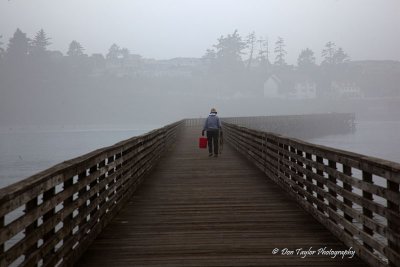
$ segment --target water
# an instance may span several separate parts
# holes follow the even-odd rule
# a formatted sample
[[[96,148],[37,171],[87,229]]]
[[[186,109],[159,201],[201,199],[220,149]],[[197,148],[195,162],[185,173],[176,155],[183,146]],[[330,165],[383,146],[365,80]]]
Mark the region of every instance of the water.
[[[27,128],[0,128],[0,188],[23,179],[61,162],[84,154],[105,146],[113,145],[118,142],[144,133],[160,126],[148,126],[136,127],[120,127],[116,128],[106,127],[71,127],[67,129],[63,128],[50,128],[46,129],[33,127]]]
[[[356,131],[353,133],[324,136],[324,137],[308,139],[307,141],[313,143],[358,153],[370,156],[384,159],[396,162],[400,162],[400,121],[358,121],[356,124]]]

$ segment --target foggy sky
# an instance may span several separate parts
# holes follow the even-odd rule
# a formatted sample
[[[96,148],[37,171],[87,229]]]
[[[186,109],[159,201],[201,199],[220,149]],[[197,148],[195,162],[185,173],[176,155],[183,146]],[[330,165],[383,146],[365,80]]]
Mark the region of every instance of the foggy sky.
[[[20,0],[0,0],[0,33],[3,37],[2,41],[6,44],[18,26],[31,37],[42,27],[52,39],[51,49],[66,52],[69,43],[73,40],[80,41],[88,54],[97,53],[105,54],[112,43],[128,48],[131,52],[150,58],[164,59],[176,57],[201,57],[216,41],[219,36],[232,33],[236,28],[243,37],[254,30],[258,36],[268,37],[272,48],[278,36],[284,37],[287,47],[287,62],[294,64],[301,50],[308,47],[314,51],[319,63],[321,50],[328,41],[333,41],[350,55],[352,60],[369,59],[385,59],[400,60],[400,0],[394,0],[140,0],[36,0],[32,1]]]

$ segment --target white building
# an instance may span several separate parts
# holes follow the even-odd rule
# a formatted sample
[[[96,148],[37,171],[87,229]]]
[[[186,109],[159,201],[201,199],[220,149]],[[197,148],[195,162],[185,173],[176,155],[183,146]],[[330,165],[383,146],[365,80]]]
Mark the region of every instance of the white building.
[[[363,94],[360,87],[355,83],[353,82],[345,82],[333,81],[331,84],[331,91],[336,95],[339,97],[344,98],[359,98],[363,97]]]
[[[270,76],[264,84],[264,98],[275,98],[298,99],[313,99],[317,97],[317,88],[316,83],[302,76],[293,74],[295,75],[287,75],[281,78],[275,75]]]
[[[317,96],[317,87],[315,82],[307,80],[302,80],[304,81],[299,81],[295,83],[294,88],[294,92],[290,93],[290,98],[299,99],[315,99]]]
[[[272,75],[264,82],[263,89],[264,94],[263,92],[265,98],[285,98],[285,97],[280,91],[281,84],[281,80],[275,75]]]

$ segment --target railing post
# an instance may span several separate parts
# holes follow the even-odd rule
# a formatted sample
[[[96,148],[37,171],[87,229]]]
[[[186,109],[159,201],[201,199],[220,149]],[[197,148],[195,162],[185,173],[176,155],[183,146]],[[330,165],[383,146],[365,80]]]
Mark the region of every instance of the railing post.
[[[306,180],[310,183],[312,184],[313,182],[313,178],[308,175],[306,175]],[[312,154],[306,152],[306,159],[312,161]],[[310,186],[307,186],[307,191],[311,196],[313,195],[313,191]],[[307,163],[306,168],[308,171],[312,172],[312,167],[308,164]],[[309,202],[312,204],[313,203],[312,198],[313,197],[308,197],[307,200]]]
[[[102,196],[103,192],[107,190],[106,189],[107,185],[105,185],[101,188],[99,188],[99,193],[97,195],[98,197]],[[106,168],[106,159],[103,159],[99,164],[99,169]],[[98,181],[99,185],[106,177],[106,174],[104,173],[103,175],[99,176]],[[106,198],[103,198],[105,199],[101,201],[98,206],[98,210],[101,210],[102,206],[106,203]],[[99,219],[101,219],[100,216]]]
[[[3,216],[1,217],[0,218],[0,228],[3,228],[5,225],[5,217]],[[0,243],[0,254],[2,254],[5,250],[5,246],[3,242],[1,245]]]
[[[388,234],[388,245],[391,250],[399,253],[400,249],[400,221],[389,218],[388,221],[388,229],[389,227],[390,231]],[[399,207],[399,203],[395,203],[389,200],[388,199],[387,204],[388,209],[392,211],[396,214],[400,215]],[[397,183],[387,180],[387,186],[388,190],[393,191],[398,194],[399,192],[399,183]],[[399,266],[400,262],[400,258],[398,258],[397,261],[392,261],[394,260],[389,259],[389,265],[390,267],[394,267]]]
[[[88,191],[87,189],[87,185],[86,184],[83,188],[78,191],[78,198],[83,198]],[[78,211],[79,215],[85,214],[84,213],[87,206],[87,201],[85,201],[80,207],[79,205]],[[80,182],[84,180],[87,176],[87,172],[86,170],[78,174],[78,182]],[[87,220],[87,216],[86,218],[82,218],[82,220],[79,225],[79,231],[81,231],[81,229],[86,222]]]
[[[288,174],[286,170],[290,169],[289,168],[289,166],[283,161],[279,164],[279,168],[282,174],[283,172],[284,176],[284,177],[281,178],[285,179],[285,176],[288,179],[290,179],[290,174]],[[288,152],[289,150],[289,149],[288,145],[284,144],[279,144],[279,145],[283,151]],[[281,153],[281,158],[282,158],[288,161],[289,159],[289,157],[283,153]],[[290,186],[287,182],[288,186]]]
[[[117,156],[119,154],[111,156],[108,159],[108,164],[112,163],[113,162],[118,159]],[[116,172],[117,168],[117,166],[115,166],[115,167],[111,169],[108,171],[108,175],[106,176],[110,176]],[[108,185],[108,187],[112,187],[112,185],[116,183],[116,179],[113,179]],[[115,192],[115,191],[111,192],[110,192],[107,194],[109,198],[116,193]]]
[[[295,177],[294,177],[297,172],[295,167],[290,167],[291,172],[290,173],[290,178],[293,182],[297,184],[297,181]],[[291,153],[296,154],[296,149],[294,147],[290,146],[289,150]],[[296,164],[296,159],[290,155],[290,161],[293,163],[291,164]],[[297,194],[297,188],[296,190],[293,186],[292,189],[292,190],[296,192]]]
[[[93,187],[95,187],[98,183],[99,178],[95,178],[90,184],[89,192],[90,191],[91,191]],[[95,173],[98,169],[97,163],[96,165],[92,166],[89,171],[89,174]],[[96,200],[97,196],[98,198],[98,193],[93,194],[89,199],[91,204],[92,203]],[[90,220],[97,211],[98,209],[98,205],[97,207],[93,209],[90,213]]]
[[[368,172],[364,171],[362,173],[362,180],[367,183],[373,183],[372,176],[372,174]],[[365,207],[362,208],[363,212],[364,216],[365,216],[372,219],[373,217],[373,212],[367,208]],[[373,198],[372,193],[363,190],[362,192],[362,196],[364,199],[371,200],[372,202]],[[364,232],[372,236],[373,234],[373,230],[364,224],[363,227]],[[363,242],[364,246],[365,247],[372,252],[373,252],[373,248],[365,242]]]
[[[304,174],[300,171],[297,171],[297,175],[299,179],[300,177],[302,181],[304,178]],[[299,157],[303,157],[303,152],[301,150],[297,149],[296,153]],[[300,165],[298,166],[303,167],[303,163],[299,160],[297,158],[296,162],[297,160],[297,165]],[[297,182],[300,188],[303,189],[304,189],[304,184],[301,182]],[[304,196],[303,192],[299,191],[298,193],[303,199],[304,197]]]
[[[64,219],[63,226],[64,227],[70,228],[69,232],[71,237],[73,234],[73,226],[72,228],[73,220],[73,212],[71,212],[71,214]],[[74,204],[73,203],[74,194],[73,194],[65,200],[64,201],[64,209],[66,209],[70,206]],[[64,190],[66,190],[71,187],[73,186],[74,178],[72,177],[70,178],[64,182]],[[66,240],[68,239],[68,236],[67,236],[63,239]]]
[[[351,177],[352,175],[352,171],[350,166],[344,165],[343,166],[343,173]],[[347,207],[352,208],[353,206],[353,202],[348,199],[344,197],[343,198],[344,203]],[[352,192],[352,187],[350,184],[343,182],[343,186],[344,190],[349,191],[347,192]],[[344,218],[351,223],[353,222],[353,218],[344,211]],[[347,233],[352,236],[351,232],[345,228],[346,233]]]
[[[316,156],[316,162],[320,164],[323,164],[323,158],[319,156]],[[316,173],[322,178],[325,178],[324,175],[323,171],[317,169]],[[324,202],[324,196],[319,193],[317,193],[317,199],[318,199],[323,202]],[[317,181],[317,187],[322,188],[320,189],[324,190],[324,186],[322,182]],[[324,212],[325,211],[321,208],[319,204],[317,204],[318,209],[320,212]]]
[[[39,198],[35,197],[33,199],[26,203],[25,212],[26,213],[27,213],[37,208],[38,206],[38,199]],[[37,220],[34,220],[30,225],[26,227],[25,231],[25,235],[27,236],[31,234],[36,231],[37,225]],[[38,244],[36,243],[27,249],[26,252],[25,257],[27,257],[35,252],[38,246]],[[3,226],[4,224],[4,216],[3,218]]]
[[[266,133],[263,133],[262,136],[262,153],[263,161],[264,173],[266,173],[268,161],[267,163],[267,140]]]
[[[56,189],[57,188],[53,187],[52,188],[43,193],[43,202],[51,201],[50,199],[54,197],[55,195]],[[50,220],[54,216],[55,212],[55,208],[53,208],[43,215],[43,223],[44,223]],[[55,228],[53,228],[43,236],[43,244],[47,243],[47,241],[51,239],[55,233]],[[46,265],[49,259],[51,259],[52,254],[56,251],[54,246],[47,254],[43,256],[43,265]],[[57,206],[57,202],[52,204],[56,207]]]
[[[119,186],[118,188],[118,184],[120,180],[123,176],[123,169],[124,159],[120,160],[122,161],[116,166],[115,171],[118,172],[118,173],[115,179],[115,182],[117,185],[114,190],[114,194],[118,195],[120,188]],[[121,159],[123,154],[123,151],[122,148],[120,152],[116,154],[116,160],[117,160]],[[117,200],[113,200],[116,202],[117,202]]]
[[[336,166],[336,162],[331,160],[328,160],[328,165],[331,169],[336,171],[337,170]],[[328,180],[334,184],[336,185],[337,184],[337,180],[334,176],[329,174],[328,176]],[[337,198],[337,194],[335,190],[331,189],[328,190],[328,191],[332,198],[338,199]],[[337,212],[337,208],[333,201],[329,201],[329,207],[336,212]],[[333,218],[329,217],[332,221],[336,222]]]

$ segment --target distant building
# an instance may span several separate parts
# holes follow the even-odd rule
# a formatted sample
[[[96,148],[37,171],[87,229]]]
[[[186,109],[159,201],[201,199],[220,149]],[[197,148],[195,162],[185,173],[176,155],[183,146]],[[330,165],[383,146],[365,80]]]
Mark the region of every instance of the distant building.
[[[168,65],[178,67],[194,67],[198,66],[203,63],[202,59],[200,58],[193,58],[177,57],[179,58],[174,58],[167,60],[163,61]]]
[[[264,97],[267,98],[282,98],[286,97],[280,91],[281,84],[282,82],[281,81],[276,75],[272,75],[265,81],[263,87],[264,93]]]
[[[272,75],[265,81],[264,86],[264,98],[275,98],[298,99],[313,99],[317,97],[316,83],[303,75],[296,74],[292,72],[285,75]]]
[[[362,91],[362,95],[366,97],[400,97],[400,92],[399,88],[400,80],[400,61],[390,60],[367,60],[363,61],[353,61],[349,63],[350,66],[353,71],[352,81],[355,81]]]
[[[354,82],[334,81],[331,84],[331,90],[333,94],[341,98],[359,98],[363,97],[363,94],[360,87]]]
[[[200,67],[203,63],[202,59],[198,58],[172,58],[174,59],[163,60],[147,59],[143,59],[143,64],[139,74],[150,77],[191,77],[194,70]]]
[[[299,99],[315,99],[317,96],[317,87],[315,82],[308,80],[297,80],[294,87],[294,92],[290,93],[290,98]]]

